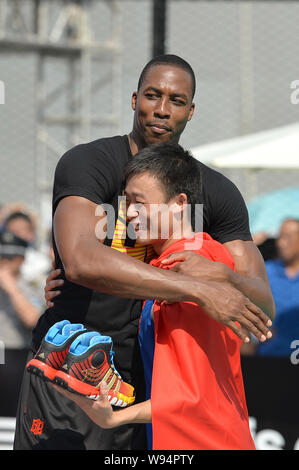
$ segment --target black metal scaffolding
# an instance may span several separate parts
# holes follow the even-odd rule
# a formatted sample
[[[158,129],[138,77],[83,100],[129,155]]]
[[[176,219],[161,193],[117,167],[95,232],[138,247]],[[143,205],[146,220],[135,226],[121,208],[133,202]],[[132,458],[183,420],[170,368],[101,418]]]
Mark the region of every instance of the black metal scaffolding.
[[[166,24],[167,4],[167,0],[153,0],[153,26],[152,55],[153,57],[167,53],[166,52]]]

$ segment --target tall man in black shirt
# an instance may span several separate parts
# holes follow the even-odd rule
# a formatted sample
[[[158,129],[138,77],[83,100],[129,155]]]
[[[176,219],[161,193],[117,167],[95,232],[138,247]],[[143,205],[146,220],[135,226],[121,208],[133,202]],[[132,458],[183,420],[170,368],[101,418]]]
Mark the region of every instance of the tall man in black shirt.
[[[166,55],[156,58],[147,65],[141,74],[137,91],[131,96],[134,115],[133,131],[127,136],[118,136],[80,145],[68,151],[60,160],[56,169],[53,194],[53,225],[56,266],[62,270],[64,285],[55,301],[55,306],[44,313],[33,333],[32,353],[36,352],[41,340],[51,325],[62,319],[83,323],[87,326],[113,338],[116,355],[116,367],[126,381],[136,388],[137,402],[143,399],[143,372],[137,345],[137,331],[142,299],[151,298],[170,302],[189,301],[198,303],[208,315],[228,326],[245,341],[249,331],[263,342],[268,334],[269,318],[274,316],[274,305],[262,258],[252,241],[248,225],[248,215],[244,201],[236,187],[224,176],[201,164],[202,172],[203,230],[227,247],[235,260],[236,272],[231,272],[222,265],[210,262],[190,253],[183,254],[184,262],[179,264],[181,272],[157,270],[145,263],[151,255],[145,247],[139,246],[125,236],[125,207],[118,201],[124,187],[124,171],[127,163],[141,148],[156,142],[178,143],[181,134],[194,112],[195,77],[190,65],[179,57]],[[15,449],[55,449],[59,448],[116,449],[145,448],[145,441],[132,440],[134,428],[129,426],[125,429],[103,430],[94,426],[74,404],[63,400],[47,384],[28,374],[24,379],[17,421]],[[115,214],[115,227],[111,236],[101,236],[97,227],[102,226],[108,218],[100,205],[113,207]],[[31,432],[33,421],[37,419],[43,423],[41,435]]]

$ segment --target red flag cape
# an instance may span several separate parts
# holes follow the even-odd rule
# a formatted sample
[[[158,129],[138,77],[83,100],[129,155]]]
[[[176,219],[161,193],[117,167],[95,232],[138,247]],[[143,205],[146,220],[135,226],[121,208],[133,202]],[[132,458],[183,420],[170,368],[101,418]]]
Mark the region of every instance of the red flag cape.
[[[183,302],[171,304],[154,302],[155,348],[151,396],[153,435],[153,450],[200,450],[255,449],[254,444],[250,433],[240,360],[240,352],[241,340],[231,330],[210,317],[198,306],[190,302]],[[233,259],[225,247],[204,233],[201,246],[190,245],[190,239],[183,239],[173,243],[159,258],[152,261],[152,266],[163,267],[160,262],[172,253],[191,249],[210,260],[225,263],[229,268],[234,269]]]

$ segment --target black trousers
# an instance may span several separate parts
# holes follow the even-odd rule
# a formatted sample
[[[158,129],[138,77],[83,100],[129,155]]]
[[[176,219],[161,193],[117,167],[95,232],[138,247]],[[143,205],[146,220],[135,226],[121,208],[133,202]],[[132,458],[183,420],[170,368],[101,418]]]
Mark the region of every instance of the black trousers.
[[[118,428],[105,430],[94,424],[82,410],[73,402],[67,399],[54,389],[51,384],[29,373],[25,370],[22,383],[17,413],[16,429],[14,445],[14,450],[136,450],[147,450],[146,437],[145,425],[126,425]],[[29,352],[28,361],[33,357],[33,353]]]

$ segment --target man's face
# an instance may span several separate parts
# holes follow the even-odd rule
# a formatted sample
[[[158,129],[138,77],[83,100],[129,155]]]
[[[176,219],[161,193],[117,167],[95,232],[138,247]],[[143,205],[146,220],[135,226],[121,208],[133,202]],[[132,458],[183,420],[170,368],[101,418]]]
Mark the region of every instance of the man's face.
[[[177,203],[177,196],[166,203],[166,196],[158,179],[148,173],[145,173],[132,176],[128,181],[125,190],[127,205],[127,218],[134,230],[138,243],[145,245],[153,244],[164,240],[168,240],[173,234],[175,227],[176,214],[180,213],[180,207]]]
[[[135,112],[134,119],[134,131],[144,140],[147,145],[158,142],[165,142],[178,143],[180,136],[184,129],[187,123],[192,117],[194,109],[194,103],[192,103],[192,80],[190,74],[179,67],[166,65],[155,65],[148,70],[145,76],[142,84],[138,92],[133,93],[132,100],[132,108]]]
[[[30,243],[34,242],[35,236],[35,234],[33,226],[26,220],[20,217],[20,218],[13,219],[9,222],[8,222],[6,226],[7,230],[11,232],[17,236]]]
[[[286,262],[290,262],[294,260],[299,258],[299,223],[292,220],[288,220],[283,223],[281,227],[279,236],[277,240],[277,246],[280,257]]]

